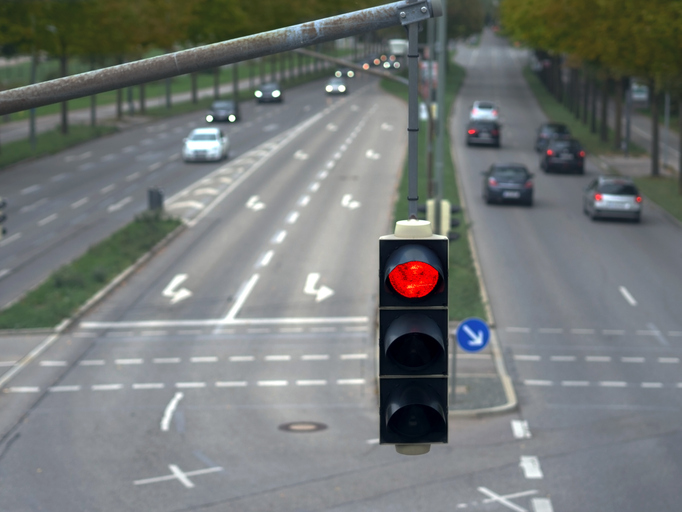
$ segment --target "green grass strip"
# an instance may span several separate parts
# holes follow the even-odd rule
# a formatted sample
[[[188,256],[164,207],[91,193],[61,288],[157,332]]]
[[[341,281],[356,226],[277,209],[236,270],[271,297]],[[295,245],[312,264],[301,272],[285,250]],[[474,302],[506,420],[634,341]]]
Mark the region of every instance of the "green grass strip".
[[[466,231],[468,227],[462,224],[453,230],[460,234],[458,239],[450,242],[449,260],[449,320],[461,320],[471,317],[487,318],[481,297],[479,281],[476,273]],[[459,205],[459,198],[455,175],[456,170],[449,149],[450,134],[446,132],[443,168],[443,199],[449,200],[454,205]],[[427,198],[427,150],[428,122],[420,122],[419,147],[418,193],[420,198]],[[450,112],[453,103],[465,76],[465,69],[451,62],[448,69],[446,95],[446,112]],[[406,160],[399,190],[399,196],[394,208],[394,220],[406,219],[408,212],[407,192],[408,188],[408,164]],[[392,81],[382,80],[382,87],[387,91],[407,101],[408,99],[407,86]],[[455,218],[462,218],[462,214],[455,214]]]
[[[677,179],[663,176],[658,177],[646,176],[634,178],[635,183],[646,198],[654,202],[682,223],[682,196],[679,191]]]
[[[0,329],[51,328],[73,315],[83,304],[181,224],[179,220],[166,217],[157,213],[146,212],[136,217],[134,221],[116,232],[105,240],[93,246],[83,255],[74,261],[59,268],[41,284],[5,310],[0,311]]]

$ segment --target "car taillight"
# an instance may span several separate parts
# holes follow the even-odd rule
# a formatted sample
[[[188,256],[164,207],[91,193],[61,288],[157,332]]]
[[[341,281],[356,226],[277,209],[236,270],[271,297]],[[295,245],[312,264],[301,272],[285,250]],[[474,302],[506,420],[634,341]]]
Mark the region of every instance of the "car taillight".
[[[497,186],[498,184],[497,180],[493,177],[490,177],[488,180],[489,185],[493,186]]]
[[[524,187],[525,188],[530,189],[528,188],[533,188],[533,182],[530,180],[529,180],[525,182]]]
[[[472,135],[477,133],[477,130],[475,129],[469,129],[468,132],[468,134]]]
[[[546,152],[547,156],[552,156],[553,154],[553,150],[549,149]]]
[[[595,193],[594,196],[594,200],[597,201],[602,201],[603,195],[599,193]]]
[[[635,199],[637,203],[641,203],[642,201],[643,200],[641,196],[637,196]]]
[[[580,157],[585,157],[585,151],[580,151],[579,154]]]
[[[497,111],[496,110],[492,110],[492,115],[495,116],[497,115]]]

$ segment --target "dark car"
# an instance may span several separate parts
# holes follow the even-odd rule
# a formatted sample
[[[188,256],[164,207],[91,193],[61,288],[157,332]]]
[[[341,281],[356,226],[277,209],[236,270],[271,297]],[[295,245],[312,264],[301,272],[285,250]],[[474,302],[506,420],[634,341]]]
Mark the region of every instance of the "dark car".
[[[496,147],[500,147],[501,140],[500,125],[495,121],[484,121],[470,121],[467,126],[467,132],[466,139],[467,145],[491,145]]]
[[[547,173],[554,171],[567,171],[576,172],[580,174],[584,174],[584,164],[585,152],[580,144],[577,140],[570,138],[552,138],[541,156],[540,163],[540,167]]]
[[[533,184],[532,180],[533,176],[524,165],[515,163],[510,163],[506,164],[493,164],[488,170],[483,172],[483,197],[486,203],[501,202],[509,201],[518,202],[531,206],[533,202]]]
[[[335,78],[353,78],[355,75],[355,70],[352,69],[347,67],[343,67],[336,70],[334,74]]]
[[[335,77],[328,80],[327,84],[325,86],[325,90],[327,94],[347,94],[348,88],[344,79],[342,78],[335,78]]]
[[[545,150],[550,139],[557,136],[564,137],[571,135],[569,129],[566,125],[559,123],[545,123],[538,127],[535,145],[535,149],[537,152],[541,152]]]
[[[261,85],[254,93],[258,103],[271,102],[283,102],[283,94],[282,90],[280,86],[277,82],[272,82],[270,83],[266,83]]]
[[[222,100],[213,102],[206,116],[206,120],[208,123],[219,122],[228,122],[232,123],[239,120],[239,111],[238,104],[233,101],[225,100]]]
[[[593,220],[600,217],[628,218],[639,223],[641,216],[643,199],[633,181],[629,178],[610,176],[600,176],[592,181],[585,189],[583,195],[583,212]]]

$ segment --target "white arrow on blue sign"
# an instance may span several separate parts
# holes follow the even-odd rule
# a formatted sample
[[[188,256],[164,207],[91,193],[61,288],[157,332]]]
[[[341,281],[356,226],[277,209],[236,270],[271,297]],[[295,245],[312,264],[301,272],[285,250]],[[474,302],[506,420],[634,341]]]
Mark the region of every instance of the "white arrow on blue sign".
[[[456,336],[459,346],[464,350],[470,352],[476,352],[482,350],[488,343],[490,336],[490,330],[486,322],[478,318],[469,318],[462,321],[459,325],[456,332]]]

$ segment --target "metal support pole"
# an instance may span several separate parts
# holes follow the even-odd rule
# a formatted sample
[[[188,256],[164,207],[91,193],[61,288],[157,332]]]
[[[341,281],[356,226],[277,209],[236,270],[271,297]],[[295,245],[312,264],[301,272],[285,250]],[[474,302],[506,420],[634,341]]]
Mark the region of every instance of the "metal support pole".
[[[435,232],[441,234],[447,235],[450,226],[441,226],[442,219],[443,183],[444,150],[445,128],[445,121],[446,117],[445,108],[445,96],[446,74],[447,37],[446,33],[447,29],[445,12],[447,1],[443,6],[443,14],[438,20],[438,39],[439,43],[438,66],[437,103],[437,133],[435,157],[436,201],[436,221]]]
[[[408,75],[409,79],[408,94],[408,197],[408,220],[417,219],[418,203],[418,134],[419,130],[418,109],[418,26],[415,22],[407,26],[408,34]]]

